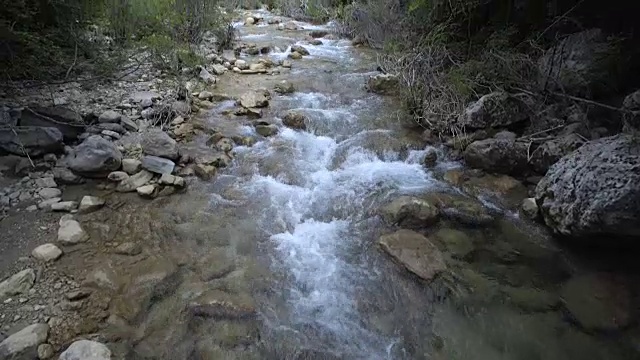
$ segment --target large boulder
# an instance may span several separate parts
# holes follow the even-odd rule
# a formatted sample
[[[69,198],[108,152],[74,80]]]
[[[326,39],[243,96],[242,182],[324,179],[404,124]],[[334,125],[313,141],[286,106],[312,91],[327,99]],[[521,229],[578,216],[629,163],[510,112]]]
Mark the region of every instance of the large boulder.
[[[65,139],[70,140],[76,139],[84,130],[85,126],[84,122],[80,114],[68,108],[58,106],[54,107],[41,107],[36,106],[23,109],[20,116],[19,125],[27,127],[52,127],[56,128],[61,132]]]
[[[382,249],[392,257],[397,262],[403,266],[409,271],[423,279],[429,281],[446,269],[446,267],[443,256],[436,246],[426,237],[414,231],[403,229],[391,234],[381,236],[378,241]]]
[[[49,325],[40,323],[38,324],[32,324],[13,334],[0,343],[0,359],[13,359],[17,360],[26,359],[38,359],[38,354],[37,349],[40,344],[44,343],[47,339],[49,331]]]
[[[175,160],[179,158],[179,152],[177,142],[173,139],[165,132],[161,130],[155,129],[147,132],[142,136],[141,144],[144,154]]]
[[[66,159],[68,167],[73,171],[81,175],[89,177],[105,177],[111,172],[119,169],[121,165],[122,155],[115,144],[97,135],[93,135],[84,140],[81,144],[74,148]]]
[[[396,93],[398,89],[399,85],[399,80],[397,76],[392,74],[375,74],[377,75],[370,76],[367,81],[367,87],[369,91],[379,94],[386,95],[391,95]]]
[[[401,196],[380,209],[380,213],[384,221],[390,225],[397,225],[402,227],[415,228],[423,228],[434,224],[439,218],[439,209],[433,204],[426,200],[414,197],[406,196]]]
[[[640,236],[640,143],[629,135],[619,135],[589,142],[574,152],[564,157],[551,167],[536,187],[535,196],[545,223],[559,234],[575,237],[597,237],[603,245],[616,245],[616,238],[631,238]]]
[[[56,127],[17,127],[15,128],[0,128],[0,149],[13,154],[20,155],[38,156],[50,153],[61,152],[64,146],[63,141],[63,135]]]
[[[525,103],[521,97],[514,96],[505,92],[498,91],[483,96],[475,102],[468,106],[463,115],[458,119],[458,123],[468,130],[473,130],[493,128],[507,127],[527,120],[529,115]]]
[[[493,138],[473,142],[465,149],[464,158],[467,164],[472,167],[495,173],[520,175],[528,168],[528,160],[527,156],[528,144],[516,141],[509,139]]]
[[[553,91],[560,91],[575,95],[588,96],[603,90],[615,88],[620,78],[614,71],[621,60],[621,55],[617,46],[606,38],[605,34],[599,29],[592,29],[576,33],[568,36],[555,46],[547,50],[537,63],[540,76],[539,81],[540,88]]]
[[[573,133],[546,141],[532,152],[530,163],[534,170],[542,174],[546,173],[547,170],[562,157],[576,150],[586,142],[580,135]]]

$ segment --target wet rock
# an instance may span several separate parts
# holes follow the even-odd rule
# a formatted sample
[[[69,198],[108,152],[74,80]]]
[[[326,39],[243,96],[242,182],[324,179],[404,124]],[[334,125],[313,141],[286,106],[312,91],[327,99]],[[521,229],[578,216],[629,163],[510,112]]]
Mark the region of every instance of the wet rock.
[[[118,182],[126,180],[129,176],[126,172],[122,171],[114,171],[116,172],[111,172],[107,177],[107,179],[114,182]]]
[[[79,340],[71,344],[65,351],[61,353],[59,360],[111,360],[111,356],[112,354],[108,347],[101,343],[87,340]]]
[[[310,54],[309,52],[304,46],[300,45],[292,45],[291,48],[291,52],[296,52],[303,56],[311,55]]]
[[[415,197],[403,196],[394,200],[380,209],[380,213],[385,222],[390,225],[396,225],[401,227],[416,228],[423,228],[432,225],[438,221],[439,217],[439,211],[437,207],[428,201]]]
[[[308,34],[313,38],[322,38],[328,35],[329,33],[328,31],[324,30],[313,30]]]
[[[141,166],[142,164],[140,160],[134,159],[123,159],[122,162],[122,170],[126,173],[130,175],[132,175],[137,173],[141,170]]]
[[[40,344],[37,349],[37,353],[38,359],[42,359],[43,360],[52,358],[55,353],[53,346],[49,344]]]
[[[54,198],[59,197],[62,195],[62,191],[60,189],[56,188],[43,188],[38,192],[38,196],[42,199],[44,200],[48,200]]]
[[[442,255],[435,245],[426,237],[414,231],[403,229],[391,234],[381,236],[378,241],[383,250],[387,253],[397,262],[403,266],[408,270],[422,279],[430,281],[440,273],[447,269]]]
[[[46,324],[32,324],[13,334],[0,343],[0,358],[9,360],[10,359],[36,359],[38,355],[37,350],[38,346],[46,341],[49,333],[49,326]]]
[[[244,22],[245,25],[251,25],[255,24],[256,21],[255,20],[253,17],[247,17]]]
[[[546,173],[549,168],[564,156],[569,154],[585,144],[585,139],[577,134],[570,134],[547,141],[531,152],[531,165],[536,171],[542,174]]]
[[[164,174],[159,178],[159,183],[162,185],[175,186],[181,188],[185,187],[186,185],[184,178],[181,177],[168,174]]]
[[[283,30],[294,31],[299,29],[298,25],[294,22],[293,21],[289,21],[289,22],[283,24],[279,24],[277,28],[279,30]]]
[[[290,68],[292,67],[292,63],[288,60],[283,60],[281,64],[282,67],[285,68]]]
[[[98,121],[101,123],[119,123],[122,115],[112,110],[108,110],[99,115]]]
[[[432,204],[434,204],[440,209],[440,213],[443,218],[468,226],[485,226],[492,223],[495,219],[479,201],[460,195],[441,193],[430,193],[424,197]]]
[[[56,153],[62,151],[64,146],[63,141],[63,134],[57,129],[53,127],[16,127],[12,128],[4,128],[0,129],[0,149],[16,155],[25,156],[25,150],[27,155],[32,156],[38,156],[50,153]]]
[[[73,245],[78,243],[85,242],[89,239],[89,235],[85,232],[79,223],[75,220],[68,218],[63,217],[60,221],[60,225],[57,237],[58,241],[64,245]]]
[[[198,177],[204,180],[208,180],[215,176],[217,169],[216,167],[212,165],[200,164],[196,164],[193,168],[195,172]]]
[[[35,281],[36,276],[33,269],[25,269],[0,282],[0,300],[3,300],[10,296],[21,294],[26,294],[30,290],[33,285]]]
[[[608,274],[589,274],[572,278],[562,287],[561,296],[563,303],[578,323],[587,330],[615,330],[627,326],[632,320],[631,314],[632,304],[631,296],[626,283]]]
[[[467,164],[472,167],[496,173],[520,175],[527,170],[528,164],[527,154],[528,144],[522,142],[500,139],[491,138],[486,140],[476,141],[467,146],[464,153],[464,158]]]
[[[472,130],[494,128],[505,127],[522,122],[528,119],[529,115],[525,104],[522,99],[516,97],[504,92],[495,92],[483,96],[468,107],[463,115],[457,122],[466,129]]]
[[[555,46],[547,50],[538,62],[538,70],[540,75],[539,87],[548,91],[558,91],[575,95],[592,96],[598,92],[615,88],[621,79],[620,74],[611,64],[620,64],[620,55],[618,45],[608,40],[606,34],[599,29],[590,29],[567,36]]]
[[[157,197],[159,191],[156,185],[150,184],[152,185],[145,185],[137,188],[136,191],[141,197],[148,198],[153,198]]]
[[[437,152],[434,148],[430,148],[426,150],[425,156],[423,161],[423,165],[429,168],[433,167],[437,164],[438,156]]]
[[[32,251],[32,256],[38,260],[46,262],[54,261],[58,259],[62,255],[62,251],[54,244],[48,243],[49,244],[44,244],[37,247]]]
[[[142,248],[139,244],[131,242],[127,242],[119,245],[114,249],[115,254],[134,256],[139,254],[142,252]]]
[[[557,233],[576,238],[599,237],[598,244],[614,246],[624,239],[635,240],[640,234],[640,159],[640,144],[627,134],[592,141],[562,159],[552,166],[536,187],[535,196],[545,223]]]
[[[277,93],[282,94],[290,94],[295,92],[295,88],[293,84],[289,81],[283,80],[275,85],[273,90]]]
[[[540,289],[525,287],[505,287],[502,291],[511,303],[526,311],[537,312],[548,311],[556,307],[559,302],[559,298],[556,294],[550,293]]]
[[[399,85],[399,81],[396,75],[390,74],[375,74],[377,75],[370,76],[367,81],[367,87],[370,91],[378,94],[387,95],[391,95],[396,93]]]
[[[255,125],[255,129],[258,134],[262,136],[267,137],[272,136],[278,133],[278,129],[276,125],[273,124],[263,123],[262,122]]]
[[[299,112],[292,111],[287,113],[282,120],[284,125],[290,128],[298,130],[306,130],[306,125],[307,119],[305,115]]]
[[[231,139],[225,138],[223,138],[216,142],[215,147],[218,150],[226,153],[231,151],[233,148],[233,143]]]
[[[218,319],[240,319],[253,318],[258,314],[252,299],[247,295],[233,295],[220,290],[208,290],[196,298],[188,305],[188,309],[196,316]]]
[[[449,254],[454,258],[463,259],[474,250],[474,246],[470,237],[464,232],[459,230],[447,228],[443,228],[434,233],[434,239],[441,243]]]
[[[80,213],[88,213],[96,211],[102,208],[105,204],[105,200],[102,198],[94,196],[83,196],[80,202],[78,209]]]
[[[250,91],[241,95],[239,99],[239,103],[242,107],[247,108],[258,108],[267,107],[269,104],[269,98],[267,94],[263,91]]]
[[[527,198],[522,201],[521,209],[524,215],[525,214],[528,218],[532,219],[536,219],[539,215],[539,211],[535,198]]]
[[[122,155],[116,146],[111,142],[97,135],[93,135],[84,140],[81,144],[74,148],[72,152],[66,159],[68,167],[73,171],[81,175],[91,177],[102,177],[113,171],[117,170],[121,164]]]
[[[232,272],[236,268],[234,259],[223,251],[215,250],[210,252],[198,262],[198,270],[201,280],[206,282],[223,277]]]
[[[179,152],[176,141],[163,131],[154,129],[147,132],[142,136],[141,144],[144,154],[175,160],[179,158]]]
[[[294,51],[288,54],[289,59],[298,60],[302,59],[303,55],[297,52],[298,51]]]
[[[309,39],[309,44],[316,46],[322,45],[324,43],[321,40],[317,39],[311,39],[310,41]]]
[[[65,184],[72,185],[84,183],[86,181],[82,177],[74,173],[69,169],[65,167],[54,167],[52,171],[55,181],[61,184]]]
[[[70,212],[77,209],[78,205],[78,202],[74,201],[65,201],[63,202],[58,202],[50,205],[50,209],[53,211],[66,212]]]
[[[163,158],[155,156],[150,156],[148,155],[143,157],[141,162],[142,168],[154,173],[161,174],[170,174],[174,171],[175,167],[175,163],[173,161]]]

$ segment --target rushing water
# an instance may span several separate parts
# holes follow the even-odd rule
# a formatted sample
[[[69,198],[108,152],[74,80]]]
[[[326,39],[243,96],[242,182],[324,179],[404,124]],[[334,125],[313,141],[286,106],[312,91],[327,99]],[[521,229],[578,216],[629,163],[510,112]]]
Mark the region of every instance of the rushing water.
[[[518,359],[619,358],[615,341],[593,337],[574,329],[553,306],[541,312],[524,312],[498,299],[496,287],[500,282],[517,289],[526,286],[555,291],[567,272],[555,249],[529,243],[529,237],[516,226],[517,218],[487,200],[486,205],[503,214],[498,229],[470,229],[469,233],[480,246],[479,254],[462,274],[488,274],[479,277],[478,290],[468,298],[455,290],[456,277],[450,281],[455,284],[427,286],[405,273],[378,250],[375,241],[379,235],[388,231],[374,213],[380,205],[401,194],[422,194],[432,191],[459,191],[436,179],[435,173],[457,165],[442,160],[435,169],[429,170],[420,165],[426,150],[398,117],[394,101],[366,92],[364,82],[376,67],[373,53],[354,48],[348,41],[323,39],[320,46],[305,45],[311,54],[295,62],[290,72],[272,76],[258,75],[249,81],[254,88],[266,87],[285,78],[295,84],[297,91],[289,95],[274,95],[266,117],[281,126],[278,135],[263,139],[253,146],[236,148],[234,164],[211,185],[213,207],[234,207],[234,216],[225,217],[227,228],[253,229],[245,235],[258,242],[250,256],[267,265],[268,272],[259,279],[268,282],[268,291],[257,289],[254,295],[259,305],[262,325],[260,347],[261,359]],[[304,38],[305,31],[284,32],[275,30],[275,25],[246,27],[236,22],[241,41],[277,47],[269,56],[275,60],[286,58],[290,44]],[[210,113],[210,122],[233,128],[237,133],[258,136],[248,124],[220,115],[229,104],[224,104]],[[280,117],[288,109],[304,113],[310,119],[305,132],[282,127]],[[322,26],[297,23],[305,29],[330,29],[330,24]],[[526,259],[527,265],[506,259],[513,255]],[[517,243],[503,252],[504,240]],[[460,301],[444,300],[458,296]]]

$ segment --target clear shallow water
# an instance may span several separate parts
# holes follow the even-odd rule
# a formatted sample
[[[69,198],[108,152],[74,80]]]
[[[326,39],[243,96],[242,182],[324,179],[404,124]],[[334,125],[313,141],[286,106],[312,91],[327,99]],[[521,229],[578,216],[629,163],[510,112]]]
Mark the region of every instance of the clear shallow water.
[[[279,116],[286,110],[300,111],[310,119],[305,132],[280,127],[279,133],[250,147],[237,147],[235,163],[211,187],[213,205],[238,207],[236,215],[224,218],[230,228],[252,226],[256,229],[257,246],[252,255],[269,269],[258,281],[267,281],[269,291],[255,291],[262,322],[260,352],[265,359],[566,359],[571,358],[608,359],[629,358],[627,352],[618,349],[619,338],[587,335],[570,323],[558,304],[526,311],[505,294],[512,288],[540,291],[558,298],[558,286],[573,272],[556,247],[534,243],[535,229],[523,229],[516,213],[504,210],[490,198],[479,197],[486,207],[503,217],[497,228],[464,230],[472,236],[475,247],[473,259],[451,261],[451,274],[428,286],[412,277],[378,251],[376,237],[388,231],[375,215],[378,207],[396,196],[442,191],[461,192],[438,179],[434,173],[460,164],[442,160],[432,172],[421,165],[425,152],[424,145],[415,142],[397,115],[394,102],[366,92],[363,86],[375,65],[372,54],[354,48],[345,40],[329,40],[318,46],[305,45],[311,54],[296,62],[286,78],[296,85],[297,93],[272,98],[268,120],[281,125]],[[280,32],[270,27],[245,27],[238,23],[241,39],[262,45],[288,37],[300,39],[305,32]],[[255,135],[252,127],[238,125],[238,132]],[[277,60],[287,56],[289,49],[268,55]],[[328,29],[328,25],[316,26],[300,23],[306,29]],[[256,89],[263,86],[259,77],[254,83]],[[244,201],[234,201],[229,192]]]

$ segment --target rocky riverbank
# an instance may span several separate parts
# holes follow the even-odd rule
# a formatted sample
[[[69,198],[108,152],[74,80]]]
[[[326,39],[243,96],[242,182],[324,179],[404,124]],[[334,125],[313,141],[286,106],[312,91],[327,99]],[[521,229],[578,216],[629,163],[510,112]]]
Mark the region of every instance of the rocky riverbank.
[[[399,125],[395,113],[381,114],[395,103],[363,91],[365,80],[372,72],[374,54],[356,51],[348,41],[336,39],[326,26],[314,26],[261,11],[242,13],[243,36],[233,50],[206,54],[210,62],[205,68],[184,69],[189,78],[181,82],[153,69],[131,74],[120,82],[83,89],[80,84],[65,84],[44,97],[26,93],[6,104],[1,149],[12,154],[3,157],[3,209],[0,272],[0,356],[17,358],[104,359],[150,358],[252,359],[403,358],[450,358],[481,354],[490,358],[524,358],[536,354],[543,358],[625,358],[635,343],[635,278],[574,260],[531,224],[518,222],[513,211],[538,183],[560,192],[561,171],[542,180],[534,174],[495,174],[489,169],[465,169],[453,160],[469,152],[452,139],[453,153]],[[392,76],[374,76],[368,87],[393,85]],[[521,134],[495,131],[494,139],[512,143]],[[559,207],[544,194],[549,210]],[[610,146],[624,150],[625,138]],[[511,98],[500,93],[493,98],[509,102]],[[579,229],[589,229],[586,217]],[[528,213],[537,214],[538,201]]]

